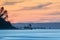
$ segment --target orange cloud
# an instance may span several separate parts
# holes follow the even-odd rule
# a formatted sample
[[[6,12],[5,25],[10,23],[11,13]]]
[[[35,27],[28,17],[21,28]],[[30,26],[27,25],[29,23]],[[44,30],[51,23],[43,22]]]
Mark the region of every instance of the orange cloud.
[[[4,5],[5,9],[7,9],[8,10],[9,19],[11,22],[56,22],[60,20],[60,15],[50,15],[50,14],[57,14],[58,11],[60,13],[60,3],[59,4],[60,0],[38,0],[38,1],[37,0],[12,0],[12,1],[11,0],[5,0],[4,2],[3,1],[0,1],[3,4],[3,3],[9,3],[9,4],[6,4]],[[46,4],[51,3],[50,5],[46,5]],[[21,10],[21,9],[24,9],[24,10]],[[31,11],[30,9],[32,9]],[[13,3],[11,4],[11,3]],[[12,5],[12,4],[14,4]],[[25,9],[24,8],[25,8]],[[26,9],[27,9],[27,10]],[[55,13],[56,12],[56,13]],[[49,15],[48,15],[49,14]]]

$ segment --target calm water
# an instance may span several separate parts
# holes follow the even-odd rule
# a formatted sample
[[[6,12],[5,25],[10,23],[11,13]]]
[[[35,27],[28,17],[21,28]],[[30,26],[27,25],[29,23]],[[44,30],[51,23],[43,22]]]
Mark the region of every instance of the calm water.
[[[60,40],[60,30],[58,29],[41,29],[43,30],[39,29],[41,30],[0,30],[0,40]]]

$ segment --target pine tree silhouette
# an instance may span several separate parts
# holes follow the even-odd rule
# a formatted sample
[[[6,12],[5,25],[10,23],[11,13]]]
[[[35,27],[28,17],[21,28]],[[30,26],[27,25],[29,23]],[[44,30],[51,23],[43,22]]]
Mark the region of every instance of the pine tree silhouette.
[[[6,21],[8,17],[7,12],[7,10],[4,10],[4,7],[1,7],[0,12],[0,29],[17,29],[11,25],[10,21]]]

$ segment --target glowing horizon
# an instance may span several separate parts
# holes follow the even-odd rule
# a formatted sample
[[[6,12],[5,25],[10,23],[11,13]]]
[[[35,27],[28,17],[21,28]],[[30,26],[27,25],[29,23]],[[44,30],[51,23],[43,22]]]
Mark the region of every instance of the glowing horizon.
[[[60,22],[60,0],[37,0],[39,1],[35,0],[0,0],[0,8],[2,6],[6,7],[4,8],[8,10],[9,19],[8,17],[8,21],[9,20],[13,23],[20,22],[24,22],[22,23],[29,22],[35,23],[46,22]]]

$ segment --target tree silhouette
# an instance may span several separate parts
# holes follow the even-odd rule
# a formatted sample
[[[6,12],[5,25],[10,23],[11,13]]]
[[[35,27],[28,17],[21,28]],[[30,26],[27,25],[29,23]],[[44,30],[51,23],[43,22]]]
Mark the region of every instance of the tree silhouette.
[[[29,28],[32,29],[32,25],[30,24],[29,23]]]
[[[30,23],[29,25],[24,27],[24,29],[32,29],[32,25]]]
[[[8,18],[7,11],[8,10],[4,10],[4,7],[1,7],[0,18],[3,18],[4,20]]]
[[[0,29],[17,29],[11,25],[10,21],[7,20],[8,17],[7,10],[4,9],[4,7],[1,7],[1,9],[0,9]],[[6,20],[7,20],[7,21]]]

